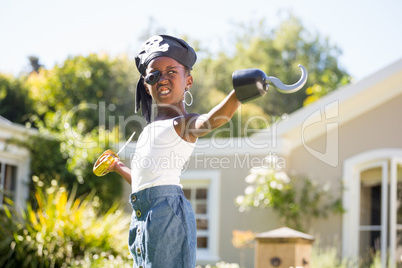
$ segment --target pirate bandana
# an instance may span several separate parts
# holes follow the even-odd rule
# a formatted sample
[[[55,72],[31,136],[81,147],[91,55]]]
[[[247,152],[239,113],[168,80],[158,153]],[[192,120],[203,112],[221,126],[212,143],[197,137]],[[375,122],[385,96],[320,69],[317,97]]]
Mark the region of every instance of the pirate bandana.
[[[137,113],[141,105],[142,114],[148,122],[150,122],[152,101],[151,96],[146,92],[144,84],[144,78],[146,74],[146,70],[149,63],[155,58],[163,56],[172,58],[181,64],[191,69],[196,61],[197,57],[194,49],[187,44],[184,40],[166,35],[156,35],[148,39],[143,45],[135,59],[137,68],[141,74],[141,76],[137,84],[136,99],[136,106],[135,110]]]

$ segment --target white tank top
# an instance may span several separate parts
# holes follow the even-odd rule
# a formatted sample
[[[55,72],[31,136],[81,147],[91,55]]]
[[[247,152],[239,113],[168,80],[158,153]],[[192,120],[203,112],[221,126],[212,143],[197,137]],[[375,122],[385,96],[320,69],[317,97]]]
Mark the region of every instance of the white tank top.
[[[189,159],[197,143],[191,143],[184,140],[176,133],[173,123],[173,119],[164,120],[152,122],[145,127],[139,137],[134,155],[131,161],[131,177],[132,191],[135,192],[154,186],[163,185],[180,185],[180,176],[185,165]]]

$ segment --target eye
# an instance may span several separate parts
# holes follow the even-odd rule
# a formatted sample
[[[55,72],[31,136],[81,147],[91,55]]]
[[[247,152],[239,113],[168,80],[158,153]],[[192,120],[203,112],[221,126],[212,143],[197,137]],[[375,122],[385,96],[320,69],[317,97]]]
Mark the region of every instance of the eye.
[[[159,79],[161,74],[160,71],[156,71],[149,73],[145,78],[145,82],[150,85],[154,85]]]

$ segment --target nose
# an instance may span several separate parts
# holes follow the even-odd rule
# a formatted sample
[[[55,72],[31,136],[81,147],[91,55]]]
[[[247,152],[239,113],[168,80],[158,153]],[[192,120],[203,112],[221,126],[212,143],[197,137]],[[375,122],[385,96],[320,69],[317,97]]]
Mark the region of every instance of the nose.
[[[161,72],[158,82],[159,83],[167,81],[168,77],[166,72]]]

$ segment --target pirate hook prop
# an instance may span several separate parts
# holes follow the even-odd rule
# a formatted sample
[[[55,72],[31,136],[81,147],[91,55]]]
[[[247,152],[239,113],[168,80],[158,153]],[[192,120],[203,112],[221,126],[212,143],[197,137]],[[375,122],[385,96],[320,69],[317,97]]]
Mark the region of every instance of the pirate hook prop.
[[[238,70],[232,73],[232,77],[233,87],[235,91],[236,95],[240,102],[244,103],[254,99],[261,96],[265,95],[269,88],[269,83],[276,87],[279,92],[287,94],[295,92],[299,90],[306,84],[308,76],[308,72],[303,66],[299,64],[302,74],[301,78],[296,83],[291,85],[287,85],[277,78],[272,76],[267,76],[262,70],[258,69],[250,69]]]

